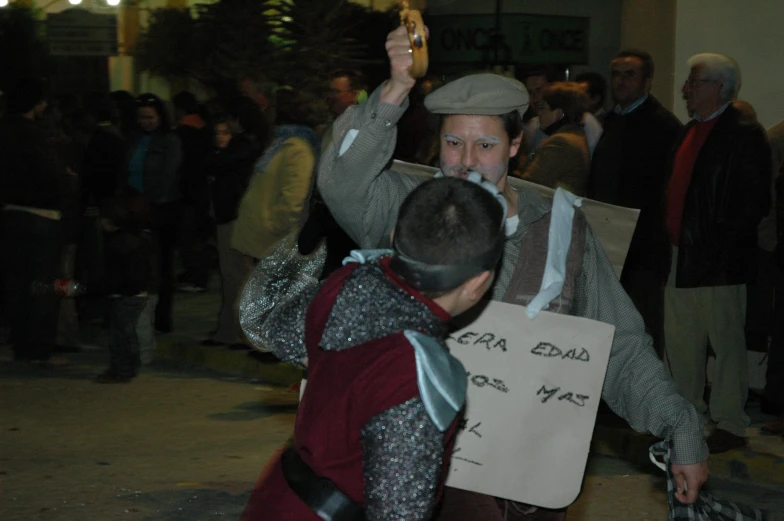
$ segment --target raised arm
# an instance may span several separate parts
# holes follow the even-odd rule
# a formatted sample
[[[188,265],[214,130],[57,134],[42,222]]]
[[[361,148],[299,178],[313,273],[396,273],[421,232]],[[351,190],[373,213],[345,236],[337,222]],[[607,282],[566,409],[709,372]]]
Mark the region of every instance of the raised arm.
[[[395,149],[398,122],[408,106],[407,96],[415,82],[408,74],[412,59],[409,51],[410,47],[406,30],[402,26],[389,34],[386,46],[390,61],[391,77],[372,94],[366,103],[349,108],[333,125],[333,138],[322,156],[317,182],[321,194],[335,219],[361,248],[374,248],[386,244],[396,218],[398,208],[407,194],[419,183],[418,179],[385,170]]]

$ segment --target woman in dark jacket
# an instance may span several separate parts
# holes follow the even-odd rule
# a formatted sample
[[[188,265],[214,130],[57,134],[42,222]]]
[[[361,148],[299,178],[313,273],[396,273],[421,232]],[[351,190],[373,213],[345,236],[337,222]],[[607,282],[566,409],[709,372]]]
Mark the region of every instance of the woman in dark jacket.
[[[240,292],[253,264],[251,259],[231,247],[231,238],[239,204],[244,194],[255,163],[263,151],[265,137],[268,133],[261,111],[256,104],[246,97],[238,97],[227,105],[227,114],[213,120],[214,151],[207,163],[207,171],[216,226],[220,269],[222,281],[222,301],[217,330],[213,337],[204,341],[205,345],[228,345],[235,348],[246,348],[245,339],[240,327],[237,308]]]
[[[159,259],[160,283],[158,290],[158,300],[155,311],[155,328],[162,332],[170,332],[172,328],[172,310],[175,281],[174,270],[174,254],[178,236],[177,232],[181,214],[181,195],[178,188],[178,172],[182,157],[180,140],[172,130],[163,102],[153,94],[141,94],[136,101],[136,115],[137,127],[129,136],[129,160],[126,178],[121,185],[128,194],[142,194],[151,206],[151,227],[157,238]]]

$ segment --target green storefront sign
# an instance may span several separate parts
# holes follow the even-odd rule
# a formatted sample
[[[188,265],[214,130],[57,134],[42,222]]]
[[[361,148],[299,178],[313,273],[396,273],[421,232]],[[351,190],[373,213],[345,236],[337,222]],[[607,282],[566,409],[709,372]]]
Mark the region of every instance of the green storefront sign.
[[[582,64],[588,63],[590,18],[519,14],[502,14],[500,21],[500,32],[496,27],[496,15],[484,15],[454,15],[430,16],[426,21],[430,29],[428,44],[432,62],[437,63],[490,63],[501,64],[524,63]]]

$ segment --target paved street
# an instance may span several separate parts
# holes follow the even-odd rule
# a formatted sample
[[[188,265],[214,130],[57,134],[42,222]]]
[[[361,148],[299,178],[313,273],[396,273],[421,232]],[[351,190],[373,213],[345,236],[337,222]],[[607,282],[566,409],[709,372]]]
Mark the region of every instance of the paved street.
[[[257,383],[222,377],[205,370],[157,366],[127,385],[97,385],[90,378],[103,369],[104,353],[95,349],[71,356],[75,364],[68,369],[42,369],[11,363],[9,349],[0,347],[1,444],[0,467],[0,520],[193,521],[219,519],[237,519],[264,462],[291,432],[295,411],[294,397],[285,391]],[[583,493],[569,512],[569,521],[627,520],[666,520],[666,503],[659,471],[637,468],[616,458],[592,457]],[[719,483],[717,495],[757,504],[784,513],[784,495],[781,490],[741,489],[732,484]]]
[[[72,355],[79,363],[66,370],[38,369],[5,362],[0,366],[0,395],[2,399],[2,435],[0,520],[153,520],[237,519],[263,463],[291,431],[295,407],[291,398],[260,400],[268,387],[219,378],[205,372],[156,369],[126,385],[98,385],[89,380],[103,368],[102,352]]]

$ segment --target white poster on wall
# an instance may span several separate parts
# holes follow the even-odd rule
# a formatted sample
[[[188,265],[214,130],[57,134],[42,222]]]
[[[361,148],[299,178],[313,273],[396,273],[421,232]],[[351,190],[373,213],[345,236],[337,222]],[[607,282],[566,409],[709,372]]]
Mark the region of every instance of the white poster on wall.
[[[615,327],[583,318],[543,312],[533,321],[526,317],[524,307],[500,302],[489,302],[485,308],[461,319],[458,330],[451,334],[448,343],[452,354],[461,360],[469,374],[466,411],[460,427],[447,482],[449,486],[548,508],[559,508],[571,504],[579,493],[586,464]]]

